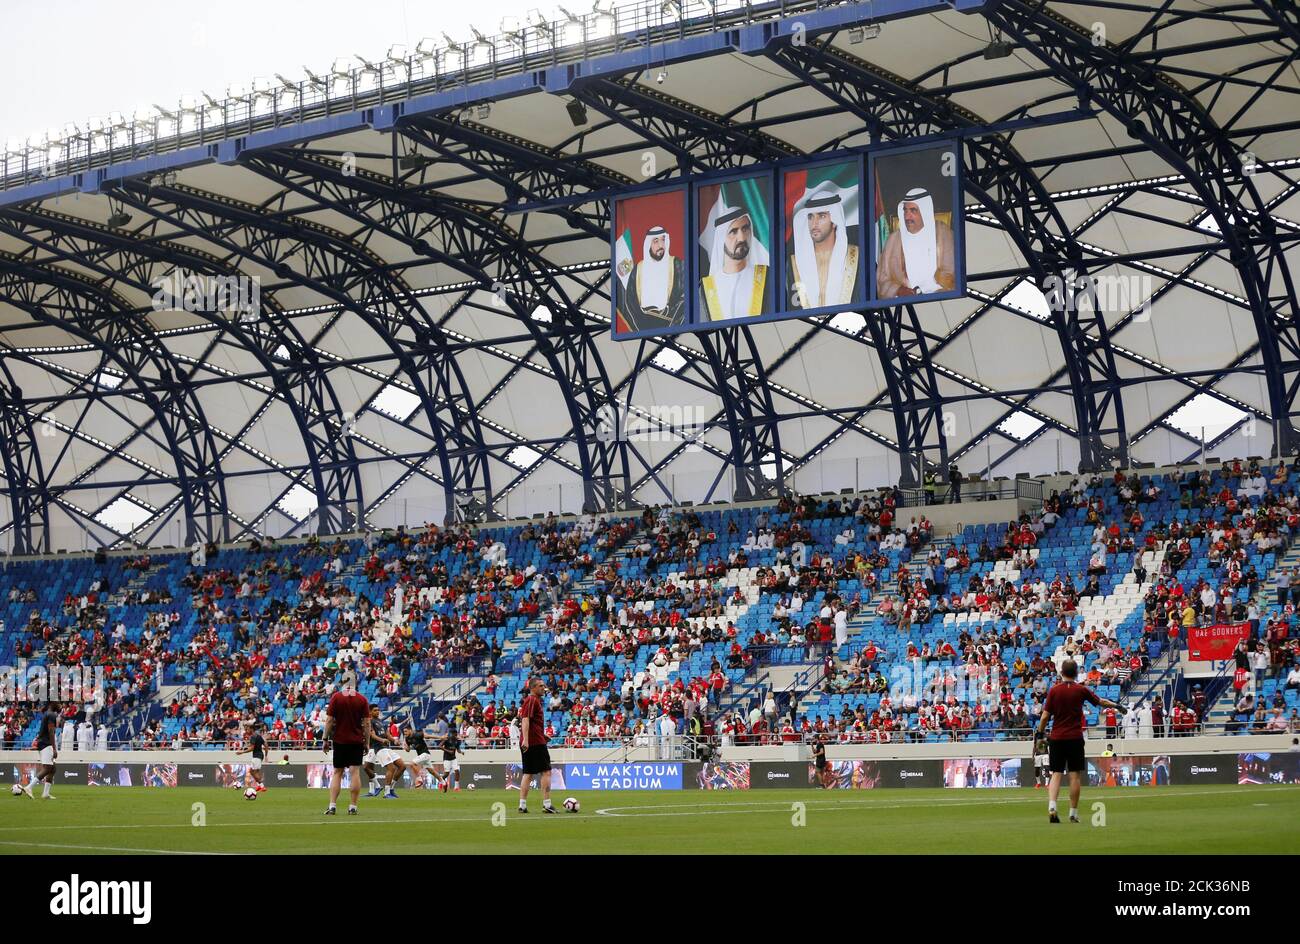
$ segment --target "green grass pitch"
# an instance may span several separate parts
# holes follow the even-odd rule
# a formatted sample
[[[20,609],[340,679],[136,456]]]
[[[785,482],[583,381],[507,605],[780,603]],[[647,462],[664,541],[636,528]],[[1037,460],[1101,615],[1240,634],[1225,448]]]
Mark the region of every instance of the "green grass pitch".
[[[542,815],[539,793],[530,797],[530,814],[519,816],[515,791],[467,791],[457,794],[404,790],[398,800],[362,799],[360,816],[323,817],[324,790],[273,789],[250,802],[238,790],[214,788],[155,789],[60,787],[51,802],[0,796],[0,854],[247,853],[321,854],[446,853],[1076,853],[1300,853],[1300,786],[1220,786],[1084,789],[1081,824],[1048,825],[1043,789],[966,790],[917,789],[862,791],[765,790],[726,792],[574,792],[554,797],[576,796],[583,806],[579,814]],[[1104,803],[1104,825],[1091,825],[1096,802]],[[504,825],[494,825],[494,803],[504,804]],[[207,825],[193,825],[200,802]]]

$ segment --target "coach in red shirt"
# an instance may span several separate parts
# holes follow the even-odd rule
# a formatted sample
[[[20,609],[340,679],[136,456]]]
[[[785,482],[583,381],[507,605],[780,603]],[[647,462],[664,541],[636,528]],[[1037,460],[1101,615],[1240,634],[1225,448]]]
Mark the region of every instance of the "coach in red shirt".
[[[527,798],[533,775],[538,778],[543,796],[543,813],[555,813],[550,797],[551,763],[547,742],[542,703],[545,687],[541,677],[533,677],[529,683],[528,694],[519,708],[520,728],[520,744],[522,759],[520,785],[519,812],[527,813]]]
[[[350,769],[350,796],[349,815],[356,815],[361,783],[360,769],[365,744],[369,740],[370,708],[366,698],[355,690],[355,676],[346,676],[340,689],[333,694],[328,704],[324,736],[327,748],[333,740],[333,767],[329,804],[325,815],[336,815],[336,805],[341,786],[343,769]]]
[[[1038,725],[1035,740],[1041,739],[1050,716],[1053,722],[1049,740],[1049,769],[1051,773],[1049,788],[1049,823],[1059,823],[1057,804],[1063,774],[1068,772],[1070,776],[1070,822],[1079,822],[1078,815],[1082,775],[1086,768],[1084,744],[1084,719],[1083,706],[1085,702],[1111,709],[1120,709],[1119,703],[1101,698],[1091,689],[1077,682],[1078,666],[1074,661],[1066,659],[1059,669],[1061,681],[1049,690]]]

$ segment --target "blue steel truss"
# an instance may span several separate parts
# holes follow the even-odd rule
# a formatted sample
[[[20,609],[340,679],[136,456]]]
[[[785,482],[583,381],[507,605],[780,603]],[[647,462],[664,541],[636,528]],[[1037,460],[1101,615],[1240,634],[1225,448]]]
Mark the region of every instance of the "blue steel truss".
[[[1242,155],[1260,136],[1300,132],[1300,120],[1247,126],[1248,107],[1300,59],[1300,13],[1294,0],[1248,0],[1206,11],[1163,0],[1134,35],[1104,43],[1070,17],[1072,5],[1041,0],[785,0],[686,22],[645,21],[633,32],[565,51],[529,49],[522,60],[380,89],[303,107],[185,136],[170,147],[135,139],[104,157],[71,152],[55,173],[7,165],[0,197],[0,303],[24,317],[0,360],[0,447],[14,552],[48,550],[53,508],[104,535],[103,509],[150,486],[171,486],[168,500],[116,543],[154,544],[174,519],[184,541],[230,539],[268,530],[295,488],[310,491],[318,511],[279,530],[331,533],[355,528],[408,485],[438,493],[448,518],[502,515],[507,497],[549,466],[580,477],[584,509],[604,512],[673,494],[664,477],[685,444],[651,460],[636,444],[598,435],[604,412],[630,402],[640,379],[663,370],[718,405],[697,442],[718,465],[709,498],[729,473],[736,499],[783,492],[791,474],[851,431],[896,451],[904,485],[969,453],[1013,414],[1026,413],[1044,425],[1000,452],[1002,462],[1051,429],[1078,441],[1081,470],[1128,463],[1130,448],[1198,394],[1211,393],[1247,414],[1208,445],[1225,441],[1250,419],[1272,426],[1276,454],[1300,450],[1300,307],[1287,256],[1300,241],[1300,228],[1276,213],[1300,189],[1287,167],[1263,166],[1268,195]],[[782,350],[765,358],[758,327],[638,342],[629,371],[608,366],[609,266],[588,248],[606,244],[612,196],[634,181],[609,167],[652,148],[672,158],[657,179],[833,150],[846,143],[950,136],[960,141],[969,218],[1008,234],[1025,265],[975,276],[1006,285],[945,334],[931,333],[912,305],[863,314],[862,327],[824,315],[791,326]],[[1248,311],[1257,337],[1229,363],[1172,370],[1115,341],[1137,313],[1108,322],[1086,295],[1049,290],[1119,264],[1165,280],[1149,303],[1180,287]],[[1034,390],[994,390],[944,364],[944,353],[990,311],[1035,320],[1005,296],[1023,278],[1043,289],[1063,363]],[[905,78],[879,69],[844,40],[865,24],[957,10],[967,31],[1013,42],[1021,73],[957,81],[982,48]],[[684,62],[735,56],[790,80],[778,93],[815,91],[819,104],[781,113],[760,109],[759,98],[719,115],[645,80]],[[883,390],[862,403],[822,403],[770,380],[795,357],[827,338],[856,346],[878,362]],[[256,275],[262,282],[260,316],[250,321],[220,310],[186,309],[194,324],[162,329],[142,299],[175,270],[216,279]],[[1102,210],[1071,227],[1051,189],[1052,173],[1075,162],[1156,154],[1188,189],[1174,192],[1165,179],[1114,184]],[[1135,204],[1144,193],[1183,200],[1215,227],[1186,225],[1187,243],[1121,254],[1092,247],[1086,230],[1110,214],[1150,220]],[[566,100],[586,111],[562,145],[546,147],[475,121],[475,108],[529,96],[564,119]],[[1029,161],[1015,147],[1017,133],[1105,116],[1125,127],[1130,141]],[[565,429],[546,438],[504,423],[492,406],[522,377],[552,385]],[[354,429],[388,387],[414,398],[415,414],[390,418],[407,445],[392,449]],[[990,117],[960,106],[960,97],[1050,78],[1066,89]],[[1149,380],[1185,388],[1175,405],[1135,431],[1125,423],[1124,391]],[[205,164],[222,164],[271,196],[247,203],[170,176]],[[296,460],[278,461],[246,440],[267,409],[285,410],[294,422]],[[259,404],[239,429],[218,429],[204,408],[223,383]],[[946,428],[945,412],[964,399],[997,403],[998,420],[960,441]],[[1188,54],[1240,45],[1259,49],[1257,60],[1220,76],[1188,66]],[[229,497],[244,477],[271,472],[278,484],[266,508],[240,518]],[[791,146],[781,125],[848,115],[858,129]],[[782,425],[809,417],[830,421],[829,430],[795,454],[782,448]],[[1240,375],[1264,379],[1267,411],[1235,400],[1217,385]],[[1196,270],[1226,259],[1241,279],[1240,298],[1205,285]],[[129,215],[128,225],[107,226],[58,204],[71,195]],[[1240,25],[1241,36],[1199,43],[1178,30],[1218,17]],[[92,406],[132,429],[119,443],[101,443],[93,434]],[[493,384],[476,395],[464,360],[469,352],[500,366]],[[494,336],[470,336],[457,326],[477,311],[513,327]],[[1217,124],[1206,105],[1230,90],[1247,99],[1234,118]],[[334,140],[364,133],[377,145],[364,168]],[[46,370],[63,393],[21,389],[17,370]],[[22,330],[62,331],[67,343],[52,353],[20,339]],[[1072,424],[1035,405],[1049,392],[1070,397]],[[101,458],[64,472],[73,443],[94,443]],[[400,470],[366,491],[363,472],[375,462]],[[95,359],[94,370],[74,370],[55,356],[66,349]],[[147,443],[172,462],[160,470],[130,454]],[[566,245],[585,246],[586,262],[555,262]],[[41,450],[41,427],[54,423],[62,446]],[[1097,0],[1089,8],[1133,12],[1133,4]],[[359,350],[328,342],[351,331]],[[354,374],[368,381],[363,395],[343,381]],[[174,347],[172,338],[197,338],[200,349]],[[319,300],[309,311],[291,300],[304,294]]]

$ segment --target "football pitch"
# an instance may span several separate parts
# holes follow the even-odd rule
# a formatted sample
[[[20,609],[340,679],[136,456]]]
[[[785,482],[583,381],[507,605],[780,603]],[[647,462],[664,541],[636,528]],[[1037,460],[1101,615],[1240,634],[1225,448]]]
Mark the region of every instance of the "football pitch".
[[[1300,786],[1085,788],[1080,824],[1048,825],[1045,791],[1020,788],[978,790],[924,789],[861,791],[782,790],[659,792],[571,792],[555,796],[556,807],[568,795],[581,800],[580,813],[542,814],[539,793],[530,797],[530,814],[519,815],[515,791],[467,791],[455,795],[405,789],[397,800],[362,799],[359,816],[325,817],[325,791],[283,788],[247,802],[239,790],[216,788],[178,789],[63,787],[51,802],[6,796],[0,798],[0,854],[150,854],[527,853],[670,854],[771,853],[821,854],[938,853],[1223,854],[1300,852]]]

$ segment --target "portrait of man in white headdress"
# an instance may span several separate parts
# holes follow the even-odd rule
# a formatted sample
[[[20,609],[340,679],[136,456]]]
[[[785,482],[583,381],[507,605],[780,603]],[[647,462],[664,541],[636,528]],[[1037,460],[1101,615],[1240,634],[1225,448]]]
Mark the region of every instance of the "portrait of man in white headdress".
[[[683,259],[672,255],[671,235],[662,225],[653,225],[644,233],[642,260],[633,265],[625,283],[623,312],[633,330],[644,330],[659,327],[682,325],[685,320],[685,297],[686,279]]]
[[[944,292],[955,288],[955,244],[952,227],[936,218],[933,195],[922,186],[907,191],[897,205],[898,226],[889,236],[876,267],[878,298],[898,298]]]
[[[709,264],[708,273],[702,277],[700,284],[701,309],[714,321],[755,316],[773,311],[769,251],[756,231],[752,215],[744,207],[723,207],[712,220],[708,231],[702,236],[702,248],[707,248]]]
[[[791,232],[792,249],[787,276],[791,309],[815,309],[861,301],[862,293],[858,279],[859,249],[850,239],[846,211],[846,192],[826,179],[807,189],[795,204]]]

